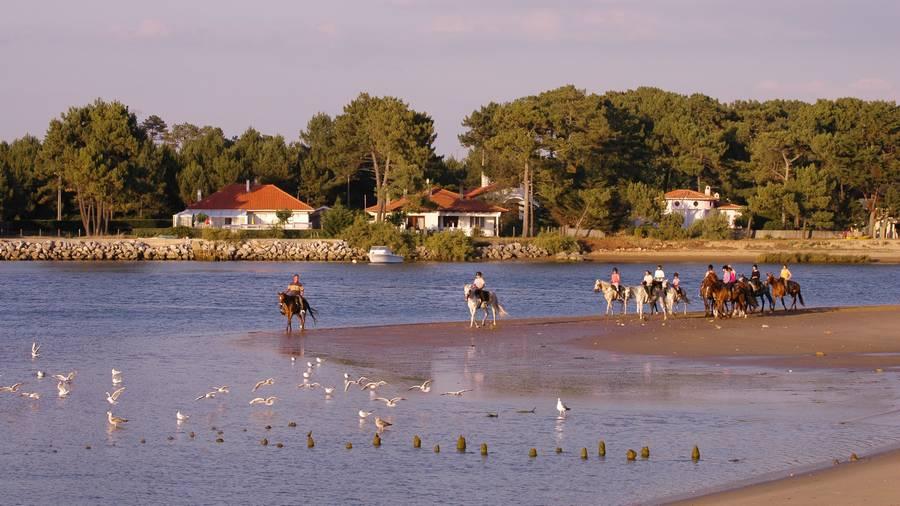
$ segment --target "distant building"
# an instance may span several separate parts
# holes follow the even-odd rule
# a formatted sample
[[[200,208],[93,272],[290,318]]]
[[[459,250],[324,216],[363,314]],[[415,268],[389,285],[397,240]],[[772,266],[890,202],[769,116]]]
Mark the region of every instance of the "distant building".
[[[230,184],[205,198],[198,192],[198,201],[189,205],[184,211],[173,215],[173,226],[226,228],[233,229],[263,229],[272,228],[280,223],[275,212],[283,210],[291,211],[291,215],[284,225],[284,229],[311,229],[311,215],[315,212],[312,207],[288,194],[272,184],[252,184],[248,181],[244,184]],[[199,214],[205,216],[202,222],[196,218]]]
[[[408,230],[432,231],[451,230],[460,230],[470,237],[475,229],[479,230],[482,236],[495,237],[500,233],[500,215],[507,209],[480,200],[470,199],[449,190],[438,188],[433,188],[423,194],[421,205],[417,206],[407,197],[388,202],[385,207],[385,213],[405,212],[405,220],[402,227]],[[366,212],[373,218],[377,216],[378,205],[367,207]]]
[[[481,174],[481,186],[465,193],[465,199],[485,199],[497,202],[509,208],[518,210],[518,217],[520,220],[524,218],[525,197],[524,188],[520,186],[515,188],[504,186],[491,182],[487,175]],[[531,204],[535,207],[540,207],[534,200]]]
[[[664,195],[666,203],[665,214],[680,213],[684,218],[683,227],[688,229],[696,220],[701,220],[713,214],[721,214],[725,216],[731,228],[735,228],[735,220],[742,215],[743,206],[720,203],[720,194],[712,192],[710,186],[706,186],[705,191],[701,192],[687,189],[679,189],[668,192]]]

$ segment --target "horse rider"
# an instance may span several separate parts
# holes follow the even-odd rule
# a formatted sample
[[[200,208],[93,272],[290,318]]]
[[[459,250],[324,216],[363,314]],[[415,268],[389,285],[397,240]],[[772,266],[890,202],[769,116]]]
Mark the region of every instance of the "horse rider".
[[[653,276],[649,270],[646,270],[643,278],[642,283],[648,296],[652,295],[651,294],[651,290],[654,280]]]
[[[678,272],[675,272],[673,275],[672,285],[675,290],[677,295],[681,298],[684,298],[684,293],[683,293],[681,288],[680,287],[680,280]]]
[[[610,283],[616,291],[619,298],[623,298],[623,293],[621,285],[621,281],[619,272],[617,268],[613,268],[610,279]]]
[[[661,265],[657,265],[657,267],[654,273],[653,277],[655,282],[661,285],[665,280],[665,274]]]
[[[780,274],[780,277],[784,279],[785,283],[791,279],[792,275],[786,264],[783,264]]]
[[[304,287],[300,280],[300,275],[295,273],[292,277],[292,279],[284,293],[290,296],[298,296],[302,297],[304,294]]]
[[[761,280],[761,273],[758,268],[757,264],[753,264],[752,269],[752,271],[750,277],[751,280],[755,280],[758,282],[762,281]]]
[[[713,264],[710,264],[704,277],[704,281],[711,276],[715,276]]]
[[[472,283],[474,290],[474,294],[477,298],[483,302],[486,302],[488,298],[485,289],[485,281],[482,272],[479,271],[475,273],[475,277]]]

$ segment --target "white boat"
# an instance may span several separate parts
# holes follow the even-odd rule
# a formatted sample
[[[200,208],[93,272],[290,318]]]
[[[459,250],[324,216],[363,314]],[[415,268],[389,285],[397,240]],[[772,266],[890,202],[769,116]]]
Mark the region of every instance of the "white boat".
[[[400,255],[394,254],[390,248],[386,246],[372,246],[368,252],[368,256],[370,263],[401,263],[404,261],[404,257]]]

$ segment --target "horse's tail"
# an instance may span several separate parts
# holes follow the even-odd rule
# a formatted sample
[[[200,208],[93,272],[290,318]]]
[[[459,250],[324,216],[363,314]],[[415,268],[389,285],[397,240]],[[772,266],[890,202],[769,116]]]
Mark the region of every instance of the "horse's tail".
[[[311,306],[305,298],[301,296],[302,305],[302,309],[312,318],[314,323],[317,323],[317,313],[315,309],[311,307]]]
[[[509,314],[499,302],[497,302],[496,305],[500,316],[508,316]]]
[[[797,294],[800,304],[805,307],[805,303],[803,299],[801,290],[800,289],[798,285]]]

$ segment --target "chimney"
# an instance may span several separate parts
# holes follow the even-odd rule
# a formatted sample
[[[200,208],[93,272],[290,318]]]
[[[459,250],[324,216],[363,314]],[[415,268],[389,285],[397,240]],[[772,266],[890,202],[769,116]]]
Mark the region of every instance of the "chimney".
[[[491,184],[490,178],[483,173],[482,171],[481,176],[481,187],[485,187]]]
[[[706,196],[711,196],[711,187],[708,185],[707,185],[704,192]]]
[[[197,201],[199,202],[201,199],[202,201],[202,192],[199,188],[196,193]]]
[[[246,182],[246,193],[250,193],[251,188],[251,184],[250,179],[247,179]]]

